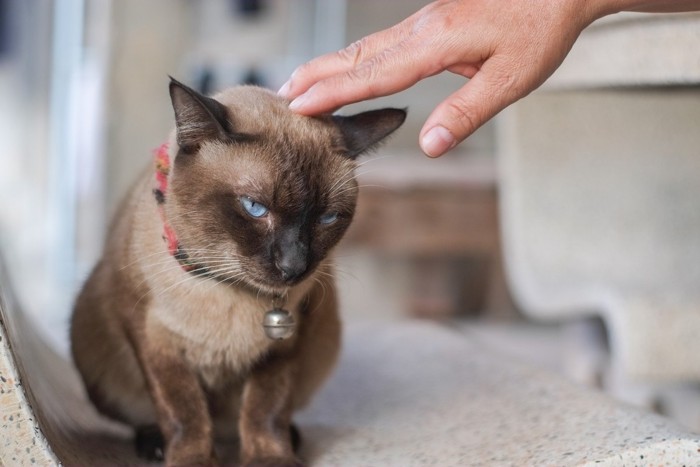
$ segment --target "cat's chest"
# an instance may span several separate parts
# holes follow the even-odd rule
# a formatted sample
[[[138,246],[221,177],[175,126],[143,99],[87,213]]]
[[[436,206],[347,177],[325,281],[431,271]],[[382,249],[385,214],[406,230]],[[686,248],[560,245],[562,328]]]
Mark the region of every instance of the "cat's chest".
[[[156,326],[166,328],[175,338],[183,356],[195,368],[207,379],[216,379],[215,376],[221,373],[227,374],[244,372],[275,343],[267,337],[262,326],[264,315],[270,305],[264,300],[248,294],[214,288],[206,293],[176,293],[158,301],[149,311],[149,320]]]

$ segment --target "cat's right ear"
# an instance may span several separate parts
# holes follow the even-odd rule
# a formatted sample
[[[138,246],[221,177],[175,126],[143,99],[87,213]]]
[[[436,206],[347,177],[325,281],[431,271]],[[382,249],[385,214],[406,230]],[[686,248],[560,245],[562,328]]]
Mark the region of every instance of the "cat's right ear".
[[[372,110],[349,116],[332,115],[332,120],[341,132],[347,156],[354,159],[361,154],[376,148],[378,144],[403,124],[406,118],[406,109],[385,108],[384,109]]]
[[[226,108],[216,100],[202,95],[171,77],[170,78],[169,90],[175,115],[177,142],[183,152],[190,153],[196,152],[204,141],[218,139],[225,140],[230,131],[230,124],[227,117]]]

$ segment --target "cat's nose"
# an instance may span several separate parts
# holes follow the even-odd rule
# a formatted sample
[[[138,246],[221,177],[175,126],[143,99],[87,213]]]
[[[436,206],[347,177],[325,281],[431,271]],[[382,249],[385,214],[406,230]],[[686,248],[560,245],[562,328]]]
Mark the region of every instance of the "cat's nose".
[[[300,251],[288,253],[280,256],[275,263],[276,267],[280,271],[282,278],[285,282],[292,282],[300,278],[307,270],[308,265],[304,254]]]

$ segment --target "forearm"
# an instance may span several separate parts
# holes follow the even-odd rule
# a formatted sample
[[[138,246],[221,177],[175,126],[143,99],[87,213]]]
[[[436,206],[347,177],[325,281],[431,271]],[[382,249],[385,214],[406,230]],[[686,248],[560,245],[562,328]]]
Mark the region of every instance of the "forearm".
[[[629,11],[652,12],[677,12],[696,11],[700,10],[700,1],[696,0],[665,0],[655,1],[632,2],[635,3],[639,3],[639,5],[631,7]]]
[[[593,8],[598,12],[597,17],[607,16],[606,15],[624,11],[635,12],[662,13],[700,11],[700,0],[592,0]]]

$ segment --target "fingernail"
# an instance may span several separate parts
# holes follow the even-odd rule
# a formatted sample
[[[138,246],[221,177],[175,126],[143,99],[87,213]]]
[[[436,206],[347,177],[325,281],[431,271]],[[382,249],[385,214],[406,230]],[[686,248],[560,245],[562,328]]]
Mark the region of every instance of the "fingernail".
[[[287,95],[291,86],[291,79],[285,82],[278,91],[277,94],[282,97],[287,97]]]
[[[296,98],[289,104],[289,108],[292,110],[297,110],[304,106],[309,100],[309,98],[308,93],[306,93],[301,95]]]
[[[421,141],[421,146],[424,152],[430,157],[438,157],[453,147],[456,143],[455,139],[451,132],[442,126],[436,126],[427,132],[423,137]]]

